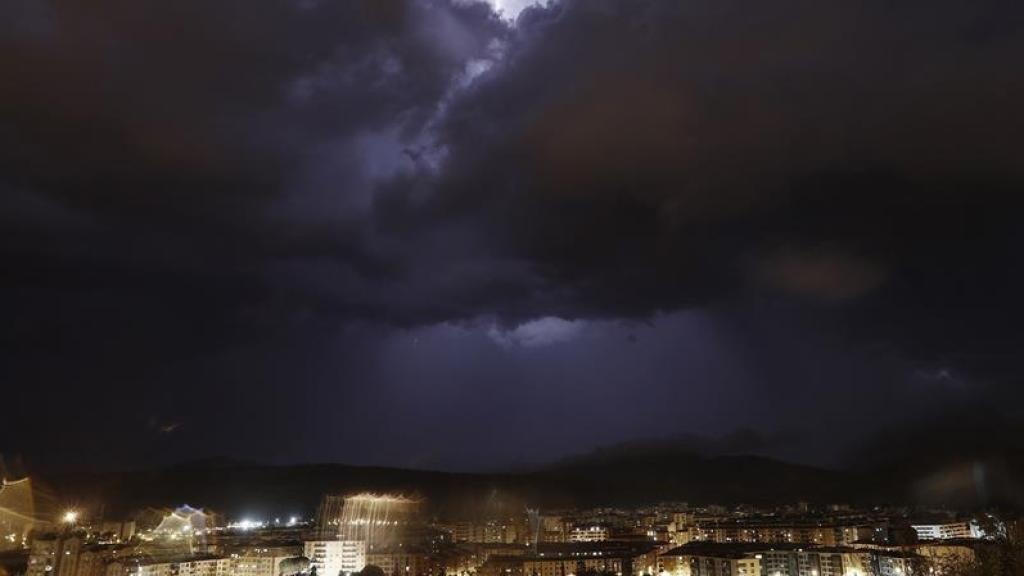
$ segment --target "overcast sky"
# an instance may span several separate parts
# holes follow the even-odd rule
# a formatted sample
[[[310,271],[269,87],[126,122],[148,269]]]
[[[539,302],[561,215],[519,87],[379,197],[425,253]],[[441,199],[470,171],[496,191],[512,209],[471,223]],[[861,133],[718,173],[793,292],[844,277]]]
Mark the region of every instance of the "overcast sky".
[[[956,407],[1011,420],[1021,418],[1024,277],[1019,203],[1024,177],[1023,3],[1012,0],[853,1],[617,0],[494,1],[452,0],[97,0],[86,2],[7,0],[0,7],[0,453],[37,463],[97,462],[133,466],[219,456],[282,462],[325,461],[479,471],[548,460],[631,439],[756,430],[772,456],[839,466],[847,452],[890,427],[933,421]]]

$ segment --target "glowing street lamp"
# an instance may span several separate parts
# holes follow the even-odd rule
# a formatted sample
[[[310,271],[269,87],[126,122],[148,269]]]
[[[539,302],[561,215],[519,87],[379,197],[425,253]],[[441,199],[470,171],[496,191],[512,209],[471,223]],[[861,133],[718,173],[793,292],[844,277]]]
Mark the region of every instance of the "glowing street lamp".
[[[76,510],[67,510],[62,517],[62,521],[66,524],[73,524],[78,521],[79,514]]]

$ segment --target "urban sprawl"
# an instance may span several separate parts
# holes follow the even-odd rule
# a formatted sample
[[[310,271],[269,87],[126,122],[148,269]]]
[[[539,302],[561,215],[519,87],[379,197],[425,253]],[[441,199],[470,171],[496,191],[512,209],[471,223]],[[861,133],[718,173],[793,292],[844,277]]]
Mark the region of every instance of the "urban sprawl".
[[[29,481],[4,482],[0,495],[0,576],[521,576],[933,576],[968,574],[1005,561],[1020,543],[1020,520],[992,512],[964,514],[949,511],[878,507],[865,510],[839,504],[823,506],[800,503],[777,507],[690,505],[680,501],[642,507],[551,510],[523,509],[514,513],[478,513],[452,519],[431,508],[425,499],[387,494],[326,495],[313,517],[263,518],[224,518],[211,511],[187,506],[165,511],[145,510],[129,518],[110,518],[86,510],[66,509],[48,519],[37,518],[26,506]]]

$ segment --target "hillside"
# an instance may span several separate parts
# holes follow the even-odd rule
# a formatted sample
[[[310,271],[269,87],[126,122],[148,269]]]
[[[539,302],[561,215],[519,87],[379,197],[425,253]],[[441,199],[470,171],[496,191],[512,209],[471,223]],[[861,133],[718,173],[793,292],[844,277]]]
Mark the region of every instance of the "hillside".
[[[87,507],[104,503],[109,514],[122,514],[145,507],[171,507],[186,503],[220,511],[231,516],[252,515],[267,517],[312,513],[324,493],[395,492],[424,496],[440,513],[460,515],[483,507],[519,510],[528,505],[546,508],[611,504],[638,504],[668,500],[683,500],[691,502],[758,503],[849,500],[847,478],[840,473],[763,458],[739,455],[705,456],[681,449],[661,448],[610,453],[602,451],[527,472],[504,474],[469,474],[330,464],[279,466],[226,462],[198,462],[158,469],[103,473],[61,474],[36,482],[58,502],[72,502]]]

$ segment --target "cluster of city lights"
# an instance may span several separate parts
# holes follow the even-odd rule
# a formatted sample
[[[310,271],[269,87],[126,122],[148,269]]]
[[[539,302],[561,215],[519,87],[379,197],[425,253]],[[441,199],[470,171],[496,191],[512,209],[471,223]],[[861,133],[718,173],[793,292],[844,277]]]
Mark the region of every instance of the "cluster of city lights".
[[[264,520],[256,520],[248,518],[244,518],[236,522],[228,523],[227,528],[232,529],[246,531],[267,528],[272,524]],[[292,516],[283,524],[288,527],[293,527],[299,525],[301,521],[298,516]],[[273,526],[280,526],[282,523],[280,518],[274,518]]]
[[[239,521],[227,524],[229,529],[238,529],[244,531],[263,528],[267,526],[267,522],[263,521],[247,519],[243,519]]]

